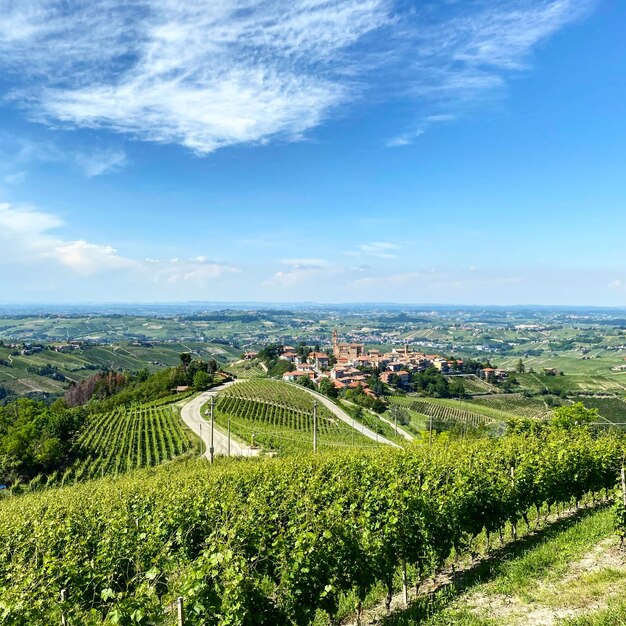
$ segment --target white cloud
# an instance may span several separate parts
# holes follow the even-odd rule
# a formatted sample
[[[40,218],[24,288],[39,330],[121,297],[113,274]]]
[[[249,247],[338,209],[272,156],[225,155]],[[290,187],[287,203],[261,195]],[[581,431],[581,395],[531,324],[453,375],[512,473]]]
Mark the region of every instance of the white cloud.
[[[51,251],[53,258],[63,265],[82,274],[93,274],[103,271],[134,267],[138,266],[137,262],[120,256],[114,248],[110,246],[94,244],[81,240],[58,245]]]
[[[107,0],[93,5],[75,0],[71,11],[55,2],[26,2],[23,11],[13,5],[0,36],[0,50],[10,53],[9,66],[39,77],[45,72],[50,78],[28,93],[37,102],[33,114],[42,120],[55,120],[82,127],[104,127],[156,142],[179,143],[202,154],[235,143],[261,141],[274,136],[294,138],[320,123],[332,108],[349,98],[351,88],[337,77],[341,53],[367,33],[387,22],[387,0],[313,0],[178,2],[171,0],[147,0],[132,6]],[[19,38],[10,34],[13,28],[23,33]]]
[[[300,270],[319,269],[325,268],[329,266],[329,262],[323,259],[311,258],[301,258],[299,259],[285,259],[281,261],[282,264],[290,266],[294,269]]]
[[[0,203],[0,261],[7,261],[14,265],[22,263],[54,263],[80,276],[88,276],[121,270],[135,280],[166,284],[185,283],[204,285],[224,275],[239,273],[238,269],[228,264],[212,261],[205,257],[196,257],[189,259],[135,259],[123,256],[113,246],[94,243],[83,240],[66,241],[57,233],[65,224],[58,216],[28,207],[13,206],[7,203]]]
[[[277,271],[270,279],[263,282],[263,287],[276,287],[280,289],[293,289],[302,285],[310,285],[317,289],[319,285],[330,284],[331,281],[335,281],[344,274],[357,272],[358,270],[354,268],[346,268],[330,262],[324,259],[314,258],[300,258],[298,259],[284,259],[279,263],[288,267],[286,269]]]
[[[141,273],[146,275],[152,282],[157,283],[180,284],[191,283],[199,285],[203,285],[226,274],[236,274],[241,272],[238,268],[225,264],[212,261],[205,257],[196,257],[191,259],[172,259],[164,261],[152,259],[148,259],[140,266]]]
[[[392,0],[214,0],[210,1],[148,0],[132,3],[113,0],[57,2],[53,0],[0,0],[0,65],[21,84],[9,96],[29,109],[32,118],[58,126],[60,122],[70,127],[103,128],[151,141],[181,144],[201,154],[239,143],[263,143],[273,138],[294,140],[326,120],[333,111],[367,92],[377,98],[400,98],[414,102],[416,121],[410,130],[387,142],[392,146],[408,145],[430,126],[458,116],[462,109],[504,86],[508,74],[527,69],[532,51],[561,27],[581,17],[594,6],[597,0],[521,0],[421,3],[414,10]]]
[[[397,80],[402,81],[410,95],[420,104],[415,127],[386,142],[389,147],[396,147],[410,144],[434,124],[453,120],[502,90],[509,74],[529,69],[531,55],[538,46],[561,28],[588,15],[598,0],[503,0],[495,3],[490,0],[478,0],[471,3],[443,3],[437,8],[415,12],[410,20],[404,23],[399,48],[404,50],[405,67],[400,70]]]
[[[77,169],[90,178],[118,171],[129,163],[125,150],[118,148],[98,148],[89,150],[63,149],[53,141],[34,141],[23,136],[17,139],[3,137],[3,155],[6,160],[18,162],[23,167],[36,163],[68,164]],[[18,172],[15,176],[18,180],[6,182],[20,182],[26,176],[26,172]]]
[[[611,281],[608,286],[610,289],[615,290],[623,290],[625,286],[622,280],[621,279],[617,279],[612,281]]]

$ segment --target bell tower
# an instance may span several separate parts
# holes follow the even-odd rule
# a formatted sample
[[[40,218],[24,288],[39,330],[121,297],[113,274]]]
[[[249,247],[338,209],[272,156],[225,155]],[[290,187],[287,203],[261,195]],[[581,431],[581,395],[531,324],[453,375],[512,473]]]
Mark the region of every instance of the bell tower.
[[[338,335],[336,327],[333,331],[333,354],[336,358],[338,355]]]

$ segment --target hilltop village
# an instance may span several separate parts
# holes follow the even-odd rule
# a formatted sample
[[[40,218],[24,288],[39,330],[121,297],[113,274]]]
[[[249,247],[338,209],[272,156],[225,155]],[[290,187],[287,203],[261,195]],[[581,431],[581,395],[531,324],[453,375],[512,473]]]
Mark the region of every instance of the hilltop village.
[[[332,345],[325,351],[318,349],[309,350],[304,346],[283,345],[276,352],[278,362],[284,364],[283,380],[287,382],[298,382],[307,386],[317,386],[327,391],[331,386],[337,392],[348,390],[357,390],[373,400],[381,396],[385,386],[408,390],[416,374],[430,371],[439,379],[458,376],[457,393],[462,388],[462,376],[478,376],[493,383],[506,381],[509,375],[507,371],[477,361],[448,358],[441,355],[412,350],[409,343],[386,352],[376,349],[367,349],[363,343],[347,343],[339,341],[337,330],[333,330]],[[247,361],[264,356],[256,352],[248,352],[243,355]]]

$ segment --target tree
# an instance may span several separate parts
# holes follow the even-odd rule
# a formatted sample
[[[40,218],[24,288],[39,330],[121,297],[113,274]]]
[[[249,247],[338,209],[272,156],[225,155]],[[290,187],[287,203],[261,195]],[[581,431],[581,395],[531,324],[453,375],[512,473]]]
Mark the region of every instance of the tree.
[[[300,376],[296,382],[300,385],[307,388],[311,389],[315,389],[316,388],[314,383],[309,376]]]
[[[587,425],[599,419],[597,409],[592,409],[586,408],[581,401],[572,405],[566,406],[560,406],[554,410],[553,415],[552,424],[561,428],[570,429],[574,427]]]
[[[191,353],[187,352],[185,353],[181,353],[179,359],[180,357],[181,364],[185,370],[190,365],[192,358]]]
[[[213,381],[212,376],[203,370],[200,370],[195,373],[193,380],[193,387],[197,390],[201,391],[206,390]]]
[[[329,397],[334,398],[338,397],[338,391],[333,382],[328,378],[322,378],[319,385],[319,391],[323,394]]]
[[[525,371],[525,365],[522,359],[520,358],[517,363],[515,367],[515,371],[518,373],[524,373]]]

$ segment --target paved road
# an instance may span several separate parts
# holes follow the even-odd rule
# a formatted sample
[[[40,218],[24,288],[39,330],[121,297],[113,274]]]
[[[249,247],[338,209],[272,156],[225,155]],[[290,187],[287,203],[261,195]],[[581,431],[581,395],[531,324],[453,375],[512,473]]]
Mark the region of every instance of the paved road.
[[[371,430],[352,418],[342,409],[335,404],[327,397],[315,391],[300,385],[297,386],[313,396],[323,404],[339,419],[366,437],[379,443],[387,444],[399,448],[399,445]]]
[[[203,456],[210,457],[210,445],[211,431],[210,422],[205,419],[201,412],[202,407],[209,399],[213,395],[215,395],[237,381],[231,381],[205,392],[194,398],[183,407],[181,411],[181,416],[186,425],[203,440],[205,452]],[[215,455],[228,455],[228,436],[216,426],[214,430],[214,447]],[[240,444],[231,437],[230,450],[231,456],[257,456],[259,453],[259,449],[251,449],[250,447]]]

